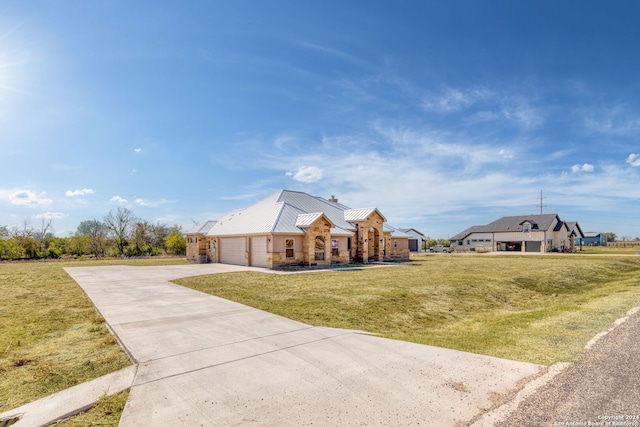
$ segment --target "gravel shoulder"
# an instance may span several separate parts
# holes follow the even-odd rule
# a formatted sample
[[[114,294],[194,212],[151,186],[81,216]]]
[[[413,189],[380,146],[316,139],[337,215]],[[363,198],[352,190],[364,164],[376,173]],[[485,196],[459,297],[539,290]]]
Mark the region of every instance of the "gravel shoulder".
[[[634,308],[604,333],[600,334],[587,345],[584,358],[579,362],[572,364],[565,364],[552,367],[541,386],[517,402],[512,400],[510,409],[500,408],[473,425],[478,427],[487,425],[504,426],[640,426],[640,310]],[[501,416],[497,416],[502,411]]]

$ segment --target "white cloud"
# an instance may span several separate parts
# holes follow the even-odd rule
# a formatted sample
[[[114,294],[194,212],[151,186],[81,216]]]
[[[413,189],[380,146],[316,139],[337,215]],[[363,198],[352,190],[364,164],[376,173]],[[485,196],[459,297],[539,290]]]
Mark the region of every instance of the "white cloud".
[[[640,167],[640,154],[632,153],[627,157],[626,162],[626,163],[630,164],[633,167]]]
[[[145,207],[157,207],[171,202],[171,201],[163,198],[155,200],[151,200],[140,198],[136,198],[134,201],[137,205]]]
[[[295,173],[291,172],[287,173],[288,176],[293,176],[294,180],[305,183],[313,183],[319,181],[323,178],[323,172],[320,168],[313,166],[301,166]]]
[[[134,151],[135,153],[139,153],[143,151],[142,150],[141,148],[135,148]]]
[[[9,194],[8,198],[10,202],[15,205],[31,206],[46,205],[53,203],[53,200],[43,196],[47,193],[42,192],[40,196],[29,190],[19,190]]]
[[[129,202],[125,199],[121,197],[116,195],[117,196],[113,196],[110,200],[110,202],[121,203],[125,203]]]
[[[573,173],[584,172],[593,172],[595,169],[594,165],[593,165],[586,163],[582,165],[577,164],[573,166],[572,167],[571,169]]]
[[[36,215],[37,220],[38,219],[59,219],[67,217],[67,215],[63,213],[59,212],[46,212]]]
[[[88,189],[84,188],[86,189],[68,190],[67,190],[65,194],[67,197],[71,197],[83,195],[91,194],[95,193],[93,189]]]

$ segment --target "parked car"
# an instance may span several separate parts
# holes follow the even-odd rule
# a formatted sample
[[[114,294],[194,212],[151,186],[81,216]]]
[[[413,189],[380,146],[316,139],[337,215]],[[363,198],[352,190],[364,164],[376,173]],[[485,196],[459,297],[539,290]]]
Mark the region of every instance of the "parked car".
[[[451,248],[449,246],[441,245],[436,245],[429,248],[430,253],[431,252],[438,252],[449,253],[451,252]]]

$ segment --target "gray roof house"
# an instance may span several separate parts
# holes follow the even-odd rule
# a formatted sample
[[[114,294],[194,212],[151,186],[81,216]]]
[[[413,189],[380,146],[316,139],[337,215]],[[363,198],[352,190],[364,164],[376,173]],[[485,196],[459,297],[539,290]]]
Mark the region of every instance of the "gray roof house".
[[[333,198],[326,199],[295,191],[281,190],[246,208],[229,212],[216,220],[203,222],[186,231],[187,247],[187,259],[196,262],[213,262],[274,268],[290,265],[326,265],[334,263],[381,261],[388,259],[409,258],[408,234],[386,224],[386,219],[376,207],[352,209]]]
[[[542,214],[504,217],[486,225],[479,225],[473,226],[450,238],[453,249],[457,251],[474,251],[478,252],[499,251],[542,252],[557,251],[575,251],[575,238],[582,238],[583,234],[577,222],[563,222],[557,214]]]
[[[579,244],[586,245],[606,246],[608,242],[606,234],[601,232],[585,232],[583,238],[576,240],[576,244],[581,245]]]

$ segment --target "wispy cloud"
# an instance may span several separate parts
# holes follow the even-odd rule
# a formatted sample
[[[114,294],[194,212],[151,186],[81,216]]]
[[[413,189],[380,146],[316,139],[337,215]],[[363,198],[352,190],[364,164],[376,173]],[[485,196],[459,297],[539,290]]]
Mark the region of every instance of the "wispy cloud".
[[[613,135],[617,136],[635,134],[640,132],[640,119],[637,118],[637,115],[630,112],[623,105],[617,105],[610,108],[598,108],[595,112],[591,111],[585,115],[584,121],[586,129],[592,132],[608,135]]]
[[[422,97],[421,106],[423,110],[440,114],[462,113],[468,115],[463,121],[466,125],[498,120],[506,120],[523,127],[530,128],[538,126],[544,122],[544,115],[539,107],[534,106],[528,96],[523,94],[485,87],[479,87],[464,89],[448,87],[439,93],[432,93]]]
[[[494,97],[494,92],[485,88],[475,88],[464,90],[449,87],[439,94],[433,94],[423,97],[421,105],[424,110],[440,113],[447,113],[456,112],[467,108],[479,102],[484,102]]]
[[[65,194],[68,197],[72,197],[85,195],[90,194],[94,194],[94,190],[92,189],[84,188],[86,189],[67,190]]]
[[[35,217],[38,219],[61,219],[67,217],[67,214],[60,212],[46,212],[38,214]]]

